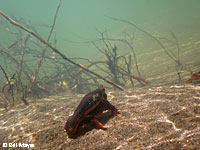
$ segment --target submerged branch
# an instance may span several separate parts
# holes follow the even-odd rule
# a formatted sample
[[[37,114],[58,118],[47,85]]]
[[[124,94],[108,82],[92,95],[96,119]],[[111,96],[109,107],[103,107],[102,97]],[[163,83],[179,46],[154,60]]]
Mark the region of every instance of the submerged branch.
[[[115,83],[109,80],[108,80],[100,75],[88,69],[84,66],[73,61],[66,56],[62,53],[56,48],[50,44],[37,34],[31,30],[30,30],[27,28],[18,23],[12,19],[10,18],[1,11],[0,10],[0,14],[12,24],[16,26],[29,33],[39,40],[44,44],[49,46],[53,51],[59,55],[65,60],[77,66],[94,75],[103,80],[109,84],[110,84],[116,87],[121,90],[123,90],[123,88]]]
[[[7,74],[2,66],[0,64],[0,67],[2,71],[3,72],[5,77],[7,81],[8,82],[9,82],[9,78],[8,78]]]
[[[131,50],[133,54],[134,60],[136,67],[136,69],[138,73],[139,77],[141,77],[141,73],[140,73],[137,61],[137,58],[134,50],[130,43],[126,40],[120,39],[105,38],[102,38],[100,39],[95,40],[92,42],[97,41],[104,40],[117,41],[124,43],[127,45],[128,45],[128,46]]]
[[[177,58],[179,63],[180,63],[180,59],[179,55],[180,51],[180,47],[177,39],[174,33],[171,31],[171,34],[173,38],[174,38],[176,43],[178,53],[177,51]]]
[[[49,44],[46,44],[44,49],[40,58],[40,60],[38,64],[38,66],[35,71],[35,74],[32,81],[30,88],[31,91],[32,89],[34,84],[37,78],[40,67],[44,58],[45,53],[48,47],[48,45]],[[56,12],[54,17],[53,24],[48,37],[47,42],[48,43],[49,43],[50,38],[52,34],[56,21],[56,18],[60,7],[61,1],[62,0],[59,0],[59,1]]]
[[[24,51],[26,47],[27,42],[30,36],[29,33],[24,39],[24,43],[22,48],[21,53],[19,65],[19,69],[18,73],[19,73],[18,77],[20,78],[21,76],[21,72],[23,64],[24,52]]]
[[[156,41],[168,56],[169,57],[178,65],[180,65],[179,58],[178,60],[168,52],[164,45],[159,41],[161,40],[159,40],[151,34],[143,29],[134,24],[133,23],[126,20],[116,18],[108,16],[105,16],[113,20],[117,21],[124,22],[134,27],[140,31],[146,34]]]

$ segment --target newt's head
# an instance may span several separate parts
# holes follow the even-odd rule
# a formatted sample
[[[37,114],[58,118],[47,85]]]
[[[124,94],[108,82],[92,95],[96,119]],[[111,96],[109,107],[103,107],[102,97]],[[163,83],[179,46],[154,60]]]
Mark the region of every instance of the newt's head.
[[[75,115],[71,115],[71,117],[70,115],[66,122],[64,128],[66,131],[68,135],[72,135],[76,133],[78,129],[78,127],[80,123],[79,118],[74,116]]]

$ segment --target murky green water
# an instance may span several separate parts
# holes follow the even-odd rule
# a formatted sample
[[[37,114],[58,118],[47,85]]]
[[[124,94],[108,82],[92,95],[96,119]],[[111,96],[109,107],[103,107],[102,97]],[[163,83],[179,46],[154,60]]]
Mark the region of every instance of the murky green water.
[[[124,0],[126,1],[118,0],[95,0],[97,1],[89,0],[63,0],[61,6],[56,23],[56,31],[57,45],[59,49],[69,56],[72,57],[78,56],[99,59],[96,55],[98,51],[90,44],[84,44],[83,41],[92,40],[100,37],[98,31],[102,32],[106,29],[110,37],[119,37],[125,29],[130,28],[127,24],[114,21],[105,17],[106,15],[123,19],[133,22],[146,29],[150,32],[156,34],[166,37],[171,30],[176,33],[177,37],[183,41],[189,37],[198,36],[193,34],[199,33],[200,16],[198,15],[200,12],[200,2],[197,0],[170,0],[166,1],[152,0]],[[42,37],[47,38],[50,28],[44,26],[50,25],[51,26],[58,1],[54,0],[42,0],[44,1],[36,0],[28,0],[30,1],[22,0],[1,0],[0,9],[7,14],[19,18],[24,18],[27,22],[30,21],[38,31]],[[12,38],[8,33],[1,31],[0,39],[1,37],[3,43]],[[143,42],[141,46],[145,48],[150,46],[154,43],[148,43]],[[136,48],[139,44],[135,42]],[[75,42],[82,42],[79,44]],[[137,41],[137,36],[135,38]]]
[[[194,149],[199,147],[200,124],[199,113],[200,104],[199,97],[199,84],[187,84],[186,82],[190,77],[190,72],[200,72],[200,66],[199,58],[200,54],[200,0],[169,0],[165,1],[155,0],[62,0],[56,20],[56,24],[49,43],[55,47],[61,52],[78,63],[87,65],[93,62],[98,63],[89,69],[98,73],[105,78],[123,86],[125,91],[113,91],[113,87],[96,77],[82,72],[48,48],[41,66],[37,80],[32,92],[28,94],[27,100],[30,104],[26,107],[22,102],[21,97],[24,93],[24,88],[28,91],[45,45],[31,35],[25,48],[21,75],[22,87],[20,86],[18,77],[20,58],[27,33],[9,23],[5,18],[0,15],[0,64],[10,78],[15,72],[14,87],[7,82],[2,69],[0,71],[0,142],[15,142],[34,143],[36,148],[53,149],[78,149],[82,148],[91,149],[165,149],[179,148]],[[109,100],[121,111],[120,115],[105,122],[108,127],[108,131],[97,130],[93,128],[80,131],[81,135],[74,139],[69,139],[63,129],[66,118],[77,106],[83,96],[77,93],[85,94],[95,89],[99,84],[103,84],[107,91]],[[46,40],[50,32],[58,2],[58,0],[0,0],[0,10],[11,18],[35,32]],[[135,77],[139,77],[134,54],[137,59],[137,64],[142,78],[147,80],[149,84],[143,87],[134,77],[132,85],[130,78],[122,74],[123,68],[127,74],[127,62],[130,66],[129,74]],[[112,61],[117,58],[115,70],[110,62],[109,57]],[[102,41],[102,35],[112,40]],[[109,18],[107,16],[114,17],[126,21],[121,21]],[[12,97],[15,97],[15,106],[12,106]],[[8,47],[14,42],[19,42],[11,48]],[[114,56],[115,45],[117,49],[117,57]],[[114,75],[113,70],[117,72],[117,79]],[[8,106],[8,112],[3,108]],[[104,114],[100,120],[106,118]],[[178,72],[181,78],[179,83]],[[10,88],[14,91],[12,96]],[[174,61],[180,61],[179,65]]]

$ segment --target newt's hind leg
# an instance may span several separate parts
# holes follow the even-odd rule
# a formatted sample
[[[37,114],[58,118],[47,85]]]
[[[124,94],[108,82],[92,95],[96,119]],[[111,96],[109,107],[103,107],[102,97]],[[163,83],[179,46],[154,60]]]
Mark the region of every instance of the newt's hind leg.
[[[107,99],[107,95],[105,94],[104,94],[102,99],[101,100],[101,101],[105,106],[107,110],[111,110],[112,114],[115,116],[119,114],[120,114],[118,110],[119,109],[116,109],[112,104],[111,105]]]
[[[102,124],[98,121],[96,119],[92,119],[94,120],[91,120],[91,123],[95,124],[99,129],[107,130],[106,129],[103,125],[104,124]]]

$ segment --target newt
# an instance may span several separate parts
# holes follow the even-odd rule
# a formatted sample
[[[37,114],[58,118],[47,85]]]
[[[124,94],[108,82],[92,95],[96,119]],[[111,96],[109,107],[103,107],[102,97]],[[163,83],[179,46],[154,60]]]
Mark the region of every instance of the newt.
[[[102,86],[95,90],[91,92],[90,92],[83,97],[80,103],[71,116],[69,116],[64,126],[64,128],[66,131],[68,135],[72,135],[76,134],[79,129],[83,126],[87,125],[88,124],[95,124],[98,128],[102,129],[106,129],[103,125],[103,124],[99,122],[96,118],[97,117],[107,110],[111,110],[112,114],[115,116],[119,114],[119,112],[112,104],[111,105],[107,99],[107,95],[105,92],[105,88]]]

